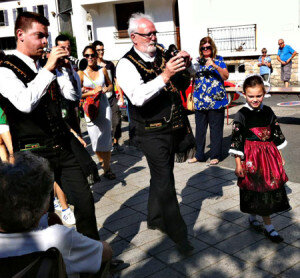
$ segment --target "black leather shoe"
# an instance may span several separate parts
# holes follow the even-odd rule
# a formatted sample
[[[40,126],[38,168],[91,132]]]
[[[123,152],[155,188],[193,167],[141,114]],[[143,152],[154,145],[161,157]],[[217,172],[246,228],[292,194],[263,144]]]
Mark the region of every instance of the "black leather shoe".
[[[191,244],[187,239],[185,239],[181,241],[176,244],[178,250],[182,255],[186,256],[191,255],[192,251],[194,250],[194,248]]]
[[[264,232],[265,236],[273,242],[275,243],[279,243],[283,241],[283,239],[279,234],[274,236],[273,236],[270,234],[276,230],[274,229],[273,229],[269,232],[266,230],[264,230]]]

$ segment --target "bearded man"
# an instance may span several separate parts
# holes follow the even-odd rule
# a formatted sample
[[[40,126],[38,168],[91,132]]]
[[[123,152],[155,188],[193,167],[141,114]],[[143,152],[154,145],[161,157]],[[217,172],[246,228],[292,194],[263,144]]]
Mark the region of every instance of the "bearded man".
[[[193,248],[188,241],[187,232],[187,227],[180,213],[178,202],[176,195],[173,170],[175,153],[179,151],[186,125],[187,118],[183,114],[180,96],[171,78],[186,69],[187,64],[191,64],[188,52],[182,51],[168,61],[162,48],[157,43],[157,31],[152,19],[147,15],[136,13],[130,18],[128,32],[133,43],[132,49],[118,62],[116,75],[119,84],[128,100],[129,115],[135,129],[136,141],[146,157],[150,170],[151,177],[149,194],[147,223],[149,229],[158,229],[166,233],[177,245],[180,252],[185,254],[190,252]]]

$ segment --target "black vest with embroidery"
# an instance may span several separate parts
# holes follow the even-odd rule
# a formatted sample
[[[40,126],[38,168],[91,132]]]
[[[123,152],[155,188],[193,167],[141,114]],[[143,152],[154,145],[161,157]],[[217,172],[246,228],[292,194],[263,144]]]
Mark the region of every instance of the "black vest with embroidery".
[[[38,147],[49,148],[58,145],[63,145],[63,142],[69,138],[69,133],[66,125],[62,118],[60,106],[60,90],[55,79],[49,86],[45,95],[40,100],[37,106],[29,113],[24,113],[17,109],[9,100],[0,94],[0,105],[6,114],[12,137],[14,150],[16,151]],[[19,79],[23,82],[25,86],[35,78],[37,74],[30,69],[21,59],[13,55],[7,55],[4,61],[1,62],[0,66],[5,67],[13,71]]]
[[[142,106],[134,106],[127,96],[130,119],[142,130],[147,123],[153,123],[163,121],[169,123],[170,127],[175,128],[173,126],[182,127],[181,120],[181,116],[185,113],[182,104],[179,92],[170,81],[161,91],[161,92]],[[167,61],[162,50],[157,48],[156,56],[154,62],[146,62],[132,49],[122,57],[128,59],[136,68],[144,82],[146,83],[154,79],[162,73],[166,65]],[[125,96],[126,92],[124,92]]]

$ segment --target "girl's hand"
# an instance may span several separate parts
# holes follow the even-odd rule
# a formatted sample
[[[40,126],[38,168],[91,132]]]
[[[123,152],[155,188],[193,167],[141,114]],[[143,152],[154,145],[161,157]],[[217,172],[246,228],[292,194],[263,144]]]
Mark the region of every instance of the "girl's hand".
[[[241,165],[237,165],[235,171],[235,175],[238,177],[243,178],[244,177],[244,173]]]
[[[107,87],[103,87],[102,89],[102,93],[106,93],[108,90],[108,88]]]

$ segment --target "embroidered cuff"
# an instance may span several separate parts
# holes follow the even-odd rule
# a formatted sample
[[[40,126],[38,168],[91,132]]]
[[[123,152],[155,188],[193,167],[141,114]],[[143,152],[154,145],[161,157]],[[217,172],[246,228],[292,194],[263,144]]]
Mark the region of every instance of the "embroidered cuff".
[[[237,155],[238,156],[242,157],[240,158],[243,159],[244,157],[244,153],[240,151],[234,149],[230,149],[228,153],[233,156]]]
[[[285,148],[287,146],[287,142],[286,139],[283,143],[278,146],[277,147],[278,150]]]

